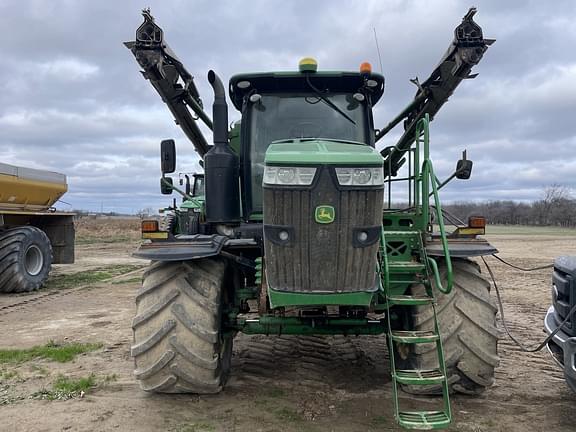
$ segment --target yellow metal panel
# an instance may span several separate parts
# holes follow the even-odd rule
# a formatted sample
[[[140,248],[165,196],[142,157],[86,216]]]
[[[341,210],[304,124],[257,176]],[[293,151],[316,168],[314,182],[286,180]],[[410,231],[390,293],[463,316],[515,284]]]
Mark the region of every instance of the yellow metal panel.
[[[485,229],[483,228],[465,228],[461,227],[458,229],[458,233],[464,235],[481,235],[485,234]]]
[[[0,174],[0,209],[25,210],[42,210],[51,207],[67,190],[67,185],[64,183],[55,183],[46,181],[26,179],[11,175]]]
[[[166,232],[146,232],[142,233],[142,238],[145,239],[167,239],[168,237],[168,233]]]

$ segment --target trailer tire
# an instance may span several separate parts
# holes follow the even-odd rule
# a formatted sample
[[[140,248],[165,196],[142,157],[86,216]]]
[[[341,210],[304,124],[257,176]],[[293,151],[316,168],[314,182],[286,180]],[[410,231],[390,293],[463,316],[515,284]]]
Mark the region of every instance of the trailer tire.
[[[478,395],[493,384],[495,368],[500,364],[497,349],[499,334],[496,325],[497,308],[490,294],[490,283],[481,273],[477,263],[468,259],[452,259],[454,285],[451,292],[446,295],[433,288],[437,303],[436,308],[442,341],[450,391],[472,395]],[[437,356],[435,344],[412,344],[408,359],[400,359],[400,364],[406,368],[425,369],[437,369]],[[434,321],[431,305],[413,307],[411,317],[414,330],[433,330]],[[405,386],[403,390],[415,394],[437,394],[441,392],[441,386]],[[439,262],[439,268],[442,284],[446,281],[446,262]],[[425,294],[424,285],[416,285],[412,287],[412,294]]]
[[[0,293],[15,293],[35,291],[43,286],[50,272],[52,263],[52,249],[50,241],[45,232],[38,228],[30,226],[12,228],[0,233]]]
[[[185,393],[208,394],[219,393],[228,377],[232,353],[232,335],[223,336],[221,328],[222,316],[222,304],[226,296],[224,290],[226,268],[225,261],[218,258],[172,262],[153,262],[144,274],[142,287],[136,294],[136,314],[132,322],[134,342],[130,350],[135,362],[135,376],[143,390],[159,393]]]

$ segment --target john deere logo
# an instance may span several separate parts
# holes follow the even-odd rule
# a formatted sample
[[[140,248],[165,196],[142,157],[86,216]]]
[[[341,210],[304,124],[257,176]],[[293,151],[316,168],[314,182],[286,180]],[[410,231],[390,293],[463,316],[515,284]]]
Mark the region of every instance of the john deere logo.
[[[316,207],[315,212],[315,222],[322,224],[328,224],[334,222],[335,216],[335,210],[333,206],[323,205]]]

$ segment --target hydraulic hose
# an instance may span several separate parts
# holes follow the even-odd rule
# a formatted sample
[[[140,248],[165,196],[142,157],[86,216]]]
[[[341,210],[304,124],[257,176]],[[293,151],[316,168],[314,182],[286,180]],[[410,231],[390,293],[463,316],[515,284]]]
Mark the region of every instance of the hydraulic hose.
[[[541,351],[564,326],[568,321],[574,312],[576,312],[576,305],[574,305],[565,318],[555,330],[538,345],[533,348],[528,348],[513,336],[508,328],[505,317],[499,289],[493,272],[484,257],[481,258],[489,273],[495,288],[501,320],[505,331],[508,336],[522,351],[531,353]],[[518,267],[514,267],[526,271],[532,271],[537,269],[522,269]],[[546,266],[539,269],[551,267],[550,266]],[[504,263],[509,265],[508,263]]]

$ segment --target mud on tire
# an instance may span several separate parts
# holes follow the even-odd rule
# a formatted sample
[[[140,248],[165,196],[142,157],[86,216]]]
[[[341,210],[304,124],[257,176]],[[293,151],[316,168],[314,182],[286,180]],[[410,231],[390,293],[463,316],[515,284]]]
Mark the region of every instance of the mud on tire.
[[[494,371],[499,363],[497,348],[499,333],[496,326],[496,316],[497,308],[490,294],[490,283],[482,276],[478,264],[468,259],[452,259],[454,284],[450,294],[445,295],[434,289],[437,302],[437,314],[442,339],[449,384],[451,391],[467,394],[478,395],[494,383]],[[435,344],[420,344],[412,346],[407,358],[401,359],[399,363],[411,368],[426,369],[435,369],[438,365]],[[419,306],[413,308],[412,318],[414,330],[433,330],[432,306]],[[440,387],[425,386],[404,386],[405,391],[416,394],[434,394],[442,392]],[[446,265],[442,262],[439,266],[442,284],[446,279]],[[425,294],[425,289],[421,284],[412,288],[412,294]]]
[[[219,392],[227,379],[232,351],[232,338],[223,338],[220,330],[222,293],[226,268],[224,261],[216,258],[181,262],[153,262],[143,276],[143,285],[136,295],[137,312],[132,322],[134,342],[130,352],[135,362],[135,375],[143,390],[162,393],[193,393],[206,394]]]
[[[42,287],[46,280],[50,271],[52,262],[52,249],[50,241],[46,234],[41,229],[30,226],[7,229],[0,233],[0,292],[7,293],[28,292],[37,290]]]

